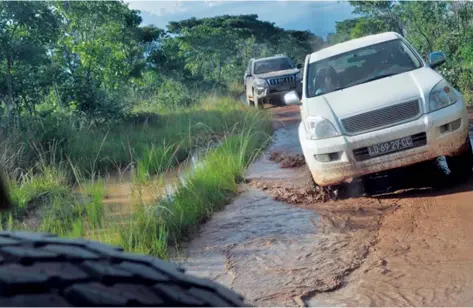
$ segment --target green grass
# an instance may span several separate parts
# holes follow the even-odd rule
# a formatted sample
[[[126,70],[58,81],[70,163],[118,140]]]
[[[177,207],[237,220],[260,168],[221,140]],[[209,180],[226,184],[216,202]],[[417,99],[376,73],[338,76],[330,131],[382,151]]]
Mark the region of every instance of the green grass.
[[[125,120],[108,124],[99,124],[71,116],[40,118],[23,118],[20,128],[0,127],[0,163],[10,174],[19,169],[28,169],[35,165],[39,157],[52,165],[68,160],[82,175],[90,177],[125,168],[140,161],[150,173],[161,172],[163,168],[175,166],[185,159],[192,150],[207,144],[213,140],[221,137],[222,133],[232,127],[241,128],[241,119],[247,112],[239,102],[230,97],[210,97],[191,107],[169,111],[157,106],[136,108]]]
[[[103,181],[97,181],[84,184],[79,191],[70,190],[68,194],[53,197],[51,202],[44,207],[41,217],[41,224],[39,230],[45,232],[56,234],[60,236],[73,237],[82,237],[90,230],[100,229],[102,226],[104,214],[103,202],[105,187]]]
[[[142,182],[148,180],[151,175],[163,172],[180,163],[184,161],[187,157],[186,151],[181,149],[180,145],[173,145],[167,146],[165,143],[161,146],[156,146],[155,144],[150,144],[152,145],[144,149],[143,157],[137,160],[136,165],[136,179]]]
[[[464,90],[463,92],[464,100],[467,106],[473,106],[473,92],[468,90]]]
[[[220,209],[231,201],[232,197],[236,194],[237,184],[247,166],[267,143],[270,130],[269,121],[267,115],[262,113],[249,113],[243,120],[244,130],[229,130],[227,135],[220,142],[218,147],[209,151],[197,169],[186,178],[185,184],[181,184],[172,198],[161,199],[155,206],[144,208],[133,216],[128,226],[120,231],[121,244],[128,250],[157,256],[166,260],[169,256],[170,247],[175,247],[181,240],[194,233],[202,222],[209,218],[213,212]]]
[[[15,205],[12,211],[1,215],[1,228],[48,232],[67,237],[86,237],[124,246],[126,250],[156,255],[162,258],[168,258],[170,251],[177,247],[180,241],[194,233],[202,222],[209,218],[212,213],[227,204],[236,193],[237,184],[247,166],[267,143],[271,127],[268,113],[253,109],[247,109],[238,101],[231,98],[210,97],[194,107],[147,117],[145,120],[123,122],[119,125],[98,127],[92,125],[75,127],[77,123],[58,122],[55,128],[47,127],[34,133],[30,129],[23,135],[16,133],[0,142],[8,145],[0,160],[15,152],[14,160],[27,167],[32,157],[41,160],[39,167],[33,164],[28,171],[10,168],[8,177],[11,197]],[[101,176],[117,168],[133,166],[133,185],[141,192],[158,192],[163,184],[155,174],[161,174],[185,160],[191,151],[203,150],[203,158],[195,169],[186,176],[184,183],[176,184],[175,192],[171,198],[162,198],[150,206],[144,204],[140,192],[137,202],[141,204],[130,217],[117,219],[108,217],[109,212],[103,202],[106,190],[106,182]],[[27,220],[34,211],[40,222]],[[15,140],[27,140],[20,146],[11,143]],[[25,151],[29,147],[34,150],[32,154]],[[54,139],[60,136],[64,139]]]
[[[35,172],[31,170],[27,172],[23,172],[21,176],[16,180],[6,175],[7,185],[11,201],[15,205],[10,212],[4,213],[2,214],[3,218],[6,215],[11,216],[11,219],[17,220],[22,218],[26,215],[30,213],[42,203],[46,203],[55,198],[68,194],[69,190],[67,186],[67,174],[62,168],[58,167],[42,166],[39,170]]]

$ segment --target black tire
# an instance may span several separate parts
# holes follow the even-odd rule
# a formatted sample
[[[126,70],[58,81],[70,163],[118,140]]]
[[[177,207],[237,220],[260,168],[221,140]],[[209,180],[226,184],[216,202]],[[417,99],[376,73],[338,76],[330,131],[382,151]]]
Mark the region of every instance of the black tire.
[[[286,101],[285,103],[284,97],[277,98],[278,102],[277,101],[277,105],[282,107],[285,106],[286,106]]]
[[[473,172],[473,153],[470,140],[468,137],[467,140],[464,147],[465,147],[461,154],[453,157],[447,157],[447,165],[451,172],[449,177],[456,182],[464,182],[469,179]]]
[[[260,99],[255,97],[254,100],[254,104],[255,108],[262,109],[264,109],[264,103],[263,99]]]
[[[126,253],[119,248],[81,239],[75,240],[59,238],[48,234],[20,232],[0,232],[0,306],[49,306],[113,306],[117,307],[136,306],[220,306],[239,307],[246,306],[241,296],[226,288],[211,281],[184,274],[184,270],[165,261],[148,256]]]

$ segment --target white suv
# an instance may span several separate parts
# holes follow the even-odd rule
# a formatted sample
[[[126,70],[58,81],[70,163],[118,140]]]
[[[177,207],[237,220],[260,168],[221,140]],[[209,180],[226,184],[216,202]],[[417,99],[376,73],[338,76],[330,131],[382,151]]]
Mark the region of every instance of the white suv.
[[[302,121],[299,127],[299,138],[305,158],[315,182],[322,186],[338,184],[356,177],[426,161],[445,155],[452,175],[469,176],[472,168],[472,153],[468,131],[468,115],[462,94],[455,89],[439,74],[433,69],[447,61],[442,51],[429,54],[429,63],[425,62],[416,50],[400,34],[389,32],[352,40],[323,49],[306,56],[304,71],[302,101],[294,91],[285,95],[286,104],[301,104]]]

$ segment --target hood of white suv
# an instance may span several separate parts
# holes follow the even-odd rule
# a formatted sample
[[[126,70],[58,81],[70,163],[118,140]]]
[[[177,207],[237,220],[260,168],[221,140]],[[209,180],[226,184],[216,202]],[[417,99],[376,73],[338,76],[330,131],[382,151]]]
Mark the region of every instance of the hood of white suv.
[[[319,96],[305,99],[304,105],[308,116],[319,116],[327,118],[337,117],[338,119],[380,108],[412,99],[421,98],[427,98],[431,90],[443,77],[429,67],[424,67],[416,70],[384,78],[351,87]],[[425,104],[422,109],[425,111]],[[427,99],[423,99],[424,104]],[[333,114],[323,114],[329,112]]]

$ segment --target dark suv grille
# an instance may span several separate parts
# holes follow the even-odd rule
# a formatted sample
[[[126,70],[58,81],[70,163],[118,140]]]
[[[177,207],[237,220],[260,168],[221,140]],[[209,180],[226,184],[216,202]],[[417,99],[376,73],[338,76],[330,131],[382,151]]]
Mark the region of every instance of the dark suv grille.
[[[416,118],[420,113],[420,109],[419,100],[414,100],[394,105],[346,118],[340,120],[346,133],[353,134],[364,132],[376,129],[376,128],[390,126]]]
[[[276,86],[286,84],[294,83],[294,76],[290,75],[292,76],[287,76],[275,78],[268,79],[269,85],[272,86]]]

